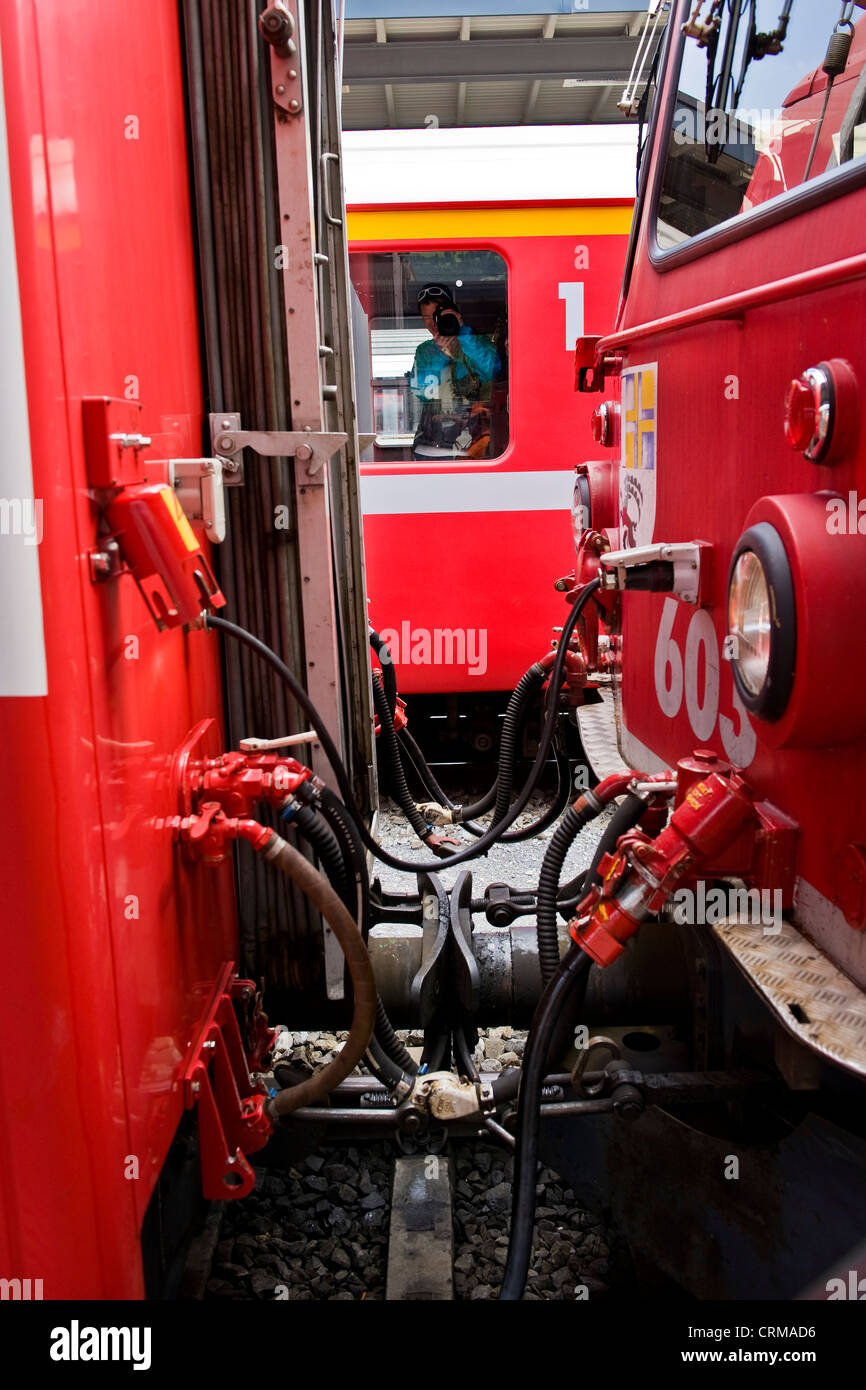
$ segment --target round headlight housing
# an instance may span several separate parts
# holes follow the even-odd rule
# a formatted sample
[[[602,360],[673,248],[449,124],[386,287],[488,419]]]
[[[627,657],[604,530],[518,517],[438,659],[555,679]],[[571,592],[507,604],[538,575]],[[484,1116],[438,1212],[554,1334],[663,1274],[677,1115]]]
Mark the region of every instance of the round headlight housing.
[[[763,521],[745,532],[735,545],[728,584],[727,615],[730,653],[733,676],[740,697],[747,710],[766,721],[779,720],[787,706],[793,685],[796,647],[796,620],[793,583],[789,561],[780,535],[772,525]]]
[[[592,499],[590,483],[586,474],[578,473],[575,478],[572,506],[572,528],[575,551],[578,551],[580,541],[584,531],[592,527]]]

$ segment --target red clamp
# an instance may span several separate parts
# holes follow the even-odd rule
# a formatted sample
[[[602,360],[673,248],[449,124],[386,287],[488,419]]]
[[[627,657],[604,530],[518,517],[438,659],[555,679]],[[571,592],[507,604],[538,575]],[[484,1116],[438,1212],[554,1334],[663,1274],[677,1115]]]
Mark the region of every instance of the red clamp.
[[[227,818],[218,801],[209,801],[202,804],[198,813],[188,816],[175,816],[166,818],[163,825],[172,831],[175,838],[186,845],[193,858],[210,865],[220,864],[226,860],[228,841],[245,838],[257,851],[262,851],[275,833],[252,819]]]
[[[233,979],[233,963],[227,963],[223,968],[190,1052],[183,1076],[185,1106],[198,1109],[202,1188],[203,1196],[209,1200],[230,1199],[246,1196],[254,1187],[255,1175],[245,1156],[263,1148],[274,1129],[265,1109],[266,1096],[251,1091],[250,1077],[233,1000],[242,988],[253,983]]]

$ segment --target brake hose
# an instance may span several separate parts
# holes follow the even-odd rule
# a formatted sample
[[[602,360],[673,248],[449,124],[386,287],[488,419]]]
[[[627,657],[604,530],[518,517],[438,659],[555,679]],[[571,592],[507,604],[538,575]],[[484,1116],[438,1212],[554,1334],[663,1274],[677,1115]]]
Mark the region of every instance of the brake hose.
[[[316,781],[302,783],[297,795],[304,798],[310,808],[315,807],[329,825],[338,844],[348,871],[354,876],[358,895],[358,921],[364,942],[368,939],[370,920],[370,903],[369,880],[363,846],[353,821],[340,801],[326,785],[317,786]],[[378,1078],[391,1086],[400,1083],[402,1072],[411,1075],[417,1072],[417,1065],[397,1036],[381,999],[377,994],[375,1034],[367,1053],[370,1068]],[[387,1064],[389,1060],[394,1065],[389,1068]]]
[[[373,696],[380,726],[379,746],[385,753],[390,773],[390,788],[401,810],[418,837],[423,843],[433,832],[433,827],[418,809],[407,784],[396,733],[384,686],[375,672],[372,679]]]
[[[536,1174],[538,1158],[541,1095],[548,1053],[555,1028],[563,1011],[573,999],[574,992],[585,978],[590,959],[576,942],[546,987],[535,1014],[525,1051],[519,1093],[513,1180],[511,1224],[507,1265],[499,1299],[505,1301],[519,1301],[523,1293],[531,1256],[536,1197]]]
[[[266,661],[287,686],[296,701],[308,716],[334,772],[347,812],[351,813],[364,844],[380,861],[395,869],[412,873],[437,872],[474,858],[493,844],[523,811],[543,770],[552,740],[557,712],[556,700],[551,701],[536,756],[524,787],[503,821],[490,827],[473,845],[450,856],[437,858],[429,862],[417,862],[402,860],[391,854],[372,837],[366,827],[337,748],[318,711],[296,677],[276,653],[252,633],[227,619],[204,612],[203,627],[226,633],[250,648]],[[565,622],[551,676],[552,687],[558,691],[561,684],[571,634],[585,605],[600,586],[600,580],[596,577],[583,588]]]
[[[397,686],[396,675],[393,662],[388,644],[375,629],[370,628],[369,635],[370,646],[375,653],[380,663],[382,682],[387,699],[392,723],[396,712],[397,694]]]
[[[270,1100],[267,1108],[272,1117],[282,1117],[303,1106],[315,1104],[322,1100],[348,1075],[361,1059],[372,1038],[376,1011],[376,990],[370,958],[356,923],[327,880],[304,856],[276,834],[272,834],[259,853],[298,886],[319,911],[334,933],[342,949],[352,980],[354,1003],[353,1015],[347,1040],[337,1057],[321,1071],[298,1085],[280,1092]]]
[[[558,911],[567,919],[592,886],[600,882],[599,866],[604,855],[612,851],[620,837],[636,826],[646,811],[648,802],[636,794],[629,794],[617,808],[597,845],[589,868],[561,887],[557,896]]]

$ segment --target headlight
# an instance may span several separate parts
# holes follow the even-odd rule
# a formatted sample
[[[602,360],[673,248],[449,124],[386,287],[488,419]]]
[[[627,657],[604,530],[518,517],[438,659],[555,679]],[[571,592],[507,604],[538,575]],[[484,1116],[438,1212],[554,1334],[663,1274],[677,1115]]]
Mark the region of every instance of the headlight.
[[[576,474],[572,505],[572,525],[574,545],[577,552],[582,533],[592,526],[591,490],[588,478],[582,474]]]
[[[780,534],[769,523],[763,522],[745,531],[734,549],[728,586],[728,631],[732,638],[731,655],[733,678],[746,709],[769,722],[779,719],[787,706],[793,684],[796,644],[796,626],[793,584],[789,562]]]

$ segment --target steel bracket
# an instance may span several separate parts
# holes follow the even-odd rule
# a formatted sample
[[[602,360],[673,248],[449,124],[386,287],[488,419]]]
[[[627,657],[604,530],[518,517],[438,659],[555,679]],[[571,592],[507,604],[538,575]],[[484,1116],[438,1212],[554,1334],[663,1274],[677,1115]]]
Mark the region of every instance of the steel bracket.
[[[349,440],[345,432],[289,431],[247,431],[240,429],[240,414],[223,413],[210,415],[212,444],[215,454],[223,459],[226,485],[242,481],[242,464],[237,456],[246,447],[263,457],[294,457],[308,479],[316,479],[316,475],[324,476],[324,467],[330,459]]]
[[[191,1048],[183,1079],[185,1108],[198,1107],[202,1186],[203,1196],[209,1200],[232,1199],[247,1196],[254,1186],[255,1175],[245,1156],[262,1148],[272,1133],[272,1124],[265,1110],[266,1096],[253,1093],[239,1026],[232,1001],[240,986],[251,983],[234,981],[234,963],[227,963],[222,970],[212,998]]]

